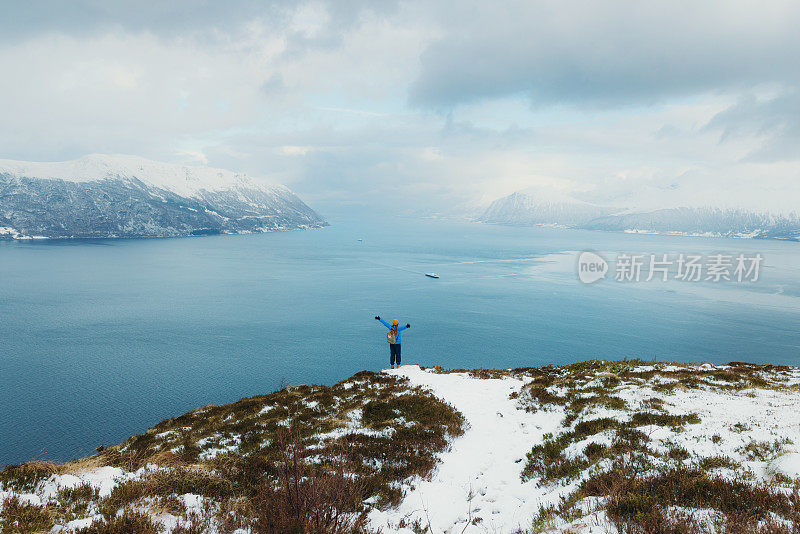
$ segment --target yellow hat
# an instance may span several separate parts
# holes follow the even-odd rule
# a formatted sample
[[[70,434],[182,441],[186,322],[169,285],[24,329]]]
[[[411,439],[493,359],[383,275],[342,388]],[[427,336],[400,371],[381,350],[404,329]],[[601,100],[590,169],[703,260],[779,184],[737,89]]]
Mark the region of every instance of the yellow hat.
[[[399,322],[397,319],[393,319],[392,324],[396,326],[397,324],[398,326]]]

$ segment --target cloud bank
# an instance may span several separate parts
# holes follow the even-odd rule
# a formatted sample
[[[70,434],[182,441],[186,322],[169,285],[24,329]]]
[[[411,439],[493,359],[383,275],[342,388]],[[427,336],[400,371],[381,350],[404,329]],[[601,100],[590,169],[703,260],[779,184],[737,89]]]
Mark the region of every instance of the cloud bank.
[[[3,158],[54,161],[99,152],[136,154],[155,159],[225,167],[289,185],[311,201],[393,207],[404,212],[427,213],[464,209],[529,186],[559,187],[605,199],[625,197],[642,204],[657,191],[670,191],[664,203],[715,202],[765,209],[791,210],[800,198],[800,72],[795,65],[800,49],[800,4],[788,1],[749,2],[505,1],[500,3],[427,1],[201,2],[182,0],[167,3],[87,0],[66,4],[52,0],[0,5],[0,144]]]

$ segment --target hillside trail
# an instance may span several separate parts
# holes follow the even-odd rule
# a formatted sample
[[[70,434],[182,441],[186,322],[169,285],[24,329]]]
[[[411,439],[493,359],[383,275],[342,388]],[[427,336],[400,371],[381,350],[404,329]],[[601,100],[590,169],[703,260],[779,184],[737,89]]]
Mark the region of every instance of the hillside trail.
[[[467,421],[465,434],[453,440],[451,448],[440,456],[441,461],[430,480],[416,480],[398,508],[386,511],[374,511],[370,517],[373,526],[396,527],[404,517],[406,525],[416,523],[434,533],[512,532],[529,528],[534,517],[547,494],[532,481],[522,482],[520,474],[526,463],[526,455],[533,445],[542,441],[543,434],[556,431],[563,414],[559,412],[525,412],[510,395],[521,389],[525,382],[514,378],[480,379],[461,373],[439,373],[423,370],[418,365],[408,365],[385,373],[409,378],[412,384],[425,388],[460,411]],[[414,532],[409,529],[398,529],[399,532]]]

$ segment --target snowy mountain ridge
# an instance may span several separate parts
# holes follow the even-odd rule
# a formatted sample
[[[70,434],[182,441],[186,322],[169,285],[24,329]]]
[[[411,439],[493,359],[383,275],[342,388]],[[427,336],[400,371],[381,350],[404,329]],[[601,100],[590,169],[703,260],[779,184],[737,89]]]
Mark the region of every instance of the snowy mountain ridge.
[[[482,222],[521,225],[555,225],[573,227],[582,225],[598,217],[609,215],[613,210],[609,208],[574,199],[566,195],[546,196],[542,198],[538,195],[525,192],[515,192],[508,196],[493,202],[478,219]]]
[[[0,160],[0,238],[90,238],[173,237],[225,233],[244,233],[319,227],[328,225],[325,221],[285,186],[260,184],[244,174],[215,168],[169,164],[132,156],[90,155],[76,160],[63,162],[31,162]]]
[[[32,162],[0,159],[0,174],[6,174],[18,178],[32,178],[78,182],[87,182],[114,179],[137,179],[150,186],[160,188],[181,196],[190,197],[196,196],[200,191],[220,191],[239,187],[256,188],[285,187],[272,184],[260,185],[244,174],[216,168],[165,163],[130,155],[117,155],[91,154],[74,160],[59,162]]]
[[[783,213],[732,207],[714,206],[678,206],[659,209],[646,209],[595,204],[559,194],[560,201],[552,202],[549,195],[540,196],[534,193],[519,191],[494,201],[476,220],[487,223],[517,225],[550,225],[584,229],[642,233],[661,233],[679,235],[695,235],[729,237],[767,238],[793,240],[800,240],[800,217],[793,212]]]

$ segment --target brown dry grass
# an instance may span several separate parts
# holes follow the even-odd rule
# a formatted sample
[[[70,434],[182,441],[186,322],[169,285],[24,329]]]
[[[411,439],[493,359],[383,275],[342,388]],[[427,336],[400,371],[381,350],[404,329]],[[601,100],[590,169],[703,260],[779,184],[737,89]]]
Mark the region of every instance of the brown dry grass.
[[[342,534],[363,531],[363,500],[375,496],[380,507],[398,503],[403,496],[401,482],[414,475],[425,476],[436,466],[437,454],[446,448],[451,438],[463,432],[464,419],[454,408],[423,390],[411,386],[406,379],[378,373],[362,372],[332,387],[300,385],[222,406],[210,405],[162,422],[140,435],[91,456],[63,464],[35,462],[10,467],[0,472],[0,480],[20,491],[33,491],[36,485],[53,474],[78,473],[110,464],[132,472],[149,463],[160,468],[118,485],[109,497],[64,495],[44,509],[60,524],[85,512],[89,501],[97,506],[104,519],[85,532],[110,532],[124,524],[117,518],[118,511],[144,508],[153,512],[166,511],[183,518],[181,530],[201,532],[209,520],[220,526],[220,533],[248,525],[260,532],[313,532]],[[189,493],[202,496],[215,505],[191,517],[175,496]],[[128,514],[123,523],[137,532],[148,532],[151,526],[136,516]],[[233,443],[231,450],[208,460],[200,456],[204,450],[228,446]],[[287,475],[287,463],[294,463],[294,471]]]

